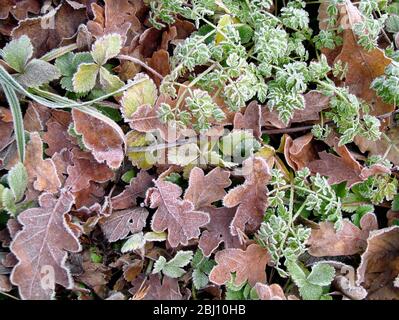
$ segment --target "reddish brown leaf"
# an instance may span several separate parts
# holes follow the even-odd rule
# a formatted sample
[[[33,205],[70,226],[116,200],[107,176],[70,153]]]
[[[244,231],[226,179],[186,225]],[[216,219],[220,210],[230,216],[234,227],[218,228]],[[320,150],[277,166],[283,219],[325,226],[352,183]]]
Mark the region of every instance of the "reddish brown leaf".
[[[225,206],[229,208],[239,206],[231,225],[231,232],[234,236],[238,234],[238,229],[244,232],[246,225],[252,230],[256,230],[262,221],[263,216],[268,204],[267,189],[266,185],[270,178],[270,171],[266,161],[262,158],[258,157],[254,157],[248,159],[243,162],[243,175],[245,178],[245,183],[230,190],[223,200]]]
[[[33,102],[29,102],[28,107],[25,113],[24,118],[24,129],[28,131],[29,132],[40,132],[44,130],[45,129],[45,125],[47,121],[51,116],[51,114],[50,110],[46,107],[37,103]]]
[[[284,292],[280,285],[276,284],[267,285],[267,284],[260,283],[256,283],[255,287],[254,287],[257,293],[260,300],[287,300],[287,299],[284,294]]]
[[[76,209],[79,209],[84,207],[87,208],[91,208],[91,206],[95,205],[102,201],[104,197],[105,192],[103,187],[99,184],[92,182],[90,182],[90,186],[77,192],[73,192],[73,194],[75,198],[75,205]]]
[[[247,281],[252,287],[258,282],[266,283],[266,274],[265,269],[270,258],[267,250],[256,244],[250,244],[245,251],[240,249],[225,249],[216,253],[215,258],[217,264],[212,270],[209,276],[210,281],[218,285],[223,285],[231,279],[231,273],[235,272],[234,284],[239,285]]]
[[[105,182],[113,178],[114,174],[113,171],[104,164],[101,164],[95,161],[90,153],[82,151],[76,148],[72,150],[72,161],[73,165],[68,165],[67,171],[69,175],[64,185],[71,187],[71,192],[77,192],[87,188],[90,186],[90,181],[98,182],[100,183]]]
[[[73,108],[72,115],[75,125],[75,129],[82,137],[84,144],[92,153],[95,159],[100,163],[105,162],[110,168],[115,169],[119,168],[123,160],[124,156],[123,144],[124,144],[123,136],[112,127],[104,122],[85,113]]]
[[[155,132],[159,131],[162,138],[168,142],[173,142],[177,140],[180,136],[180,134],[175,126],[171,124],[166,123],[162,123],[159,118],[157,112],[157,107],[152,107],[148,105],[141,105],[132,116],[130,120],[130,126],[134,129],[140,132]]]
[[[206,230],[203,231],[200,238],[198,246],[202,251],[205,256],[209,257],[218,247],[223,241],[225,248],[240,248],[241,246],[240,242],[238,237],[231,234],[230,227],[232,221],[235,215],[236,208],[228,208],[222,207],[220,208],[208,207],[201,209],[210,214],[210,222],[205,226]]]
[[[72,288],[73,282],[68,269],[65,264],[67,256],[67,252],[77,252],[81,250],[80,244],[77,238],[69,228],[66,223],[66,216],[72,206],[74,201],[73,196],[69,193],[61,193],[60,198],[56,199],[50,194],[45,193],[39,198],[40,208],[34,208],[26,210],[18,215],[18,220],[23,226],[23,230],[17,234],[11,245],[11,249],[19,261],[18,265],[14,268],[11,277],[12,283],[18,286],[21,298],[26,299],[50,299],[54,294],[54,286],[56,283],[68,288]]]
[[[3,122],[5,121],[0,120],[0,151],[4,150],[12,141],[13,129],[13,124],[8,122]]]
[[[159,274],[151,274],[148,279],[143,279],[143,277],[139,277],[135,279],[134,284],[134,288],[129,291],[135,296],[138,294],[140,287],[145,289],[144,293],[146,294],[142,298],[142,300],[184,300],[184,298],[180,291],[179,284],[177,280],[166,276],[163,277],[162,282]]]
[[[353,255],[363,251],[366,247],[366,242],[370,232],[373,230],[378,229],[377,218],[373,213],[368,213],[361,218],[360,223],[361,228],[359,228],[347,219],[343,220],[341,228],[339,230],[335,230],[333,222],[321,222],[319,225],[319,229],[313,229],[310,237],[308,241],[309,248],[309,252],[311,255],[319,257],[324,256],[330,256]]]
[[[127,209],[118,211],[114,211],[109,217],[105,218],[101,226],[102,230],[109,242],[114,242],[126,238],[129,232],[134,233],[140,232],[144,228],[146,224],[146,220],[148,216],[148,211],[144,208],[137,207],[139,208]]]
[[[309,133],[294,140],[288,135],[285,135],[285,139],[284,152],[285,158],[289,166],[296,171],[300,170],[307,166],[313,160],[317,159],[317,155],[312,143],[313,137],[314,136],[310,133]]]
[[[246,108],[244,114],[237,112],[234,118],[234,129],[247,129],[252,130],[252,133],[255,138],[260,139],[261,137],[261,110],[259,105],[256,101],[252,101]]]
[[[70,38],[75,34],[80,24],[86,22],[86,14],[85,9],[75,10],[66,2],[55,9],[54,19],[46,17],[45,15],[20,21],[18,25],[12,32],[12,38],[18,38],[25,34],[30,38],[35,50],[34,56],[39,57],[58,46],[64,38]]]
[[[56,193],[61,186],[61,182],[58,176],[55,165],[52,159],[45,159],[44,161],[42,157],[43,153],[43,145],[40,135],[36,132],[30,134],[30,140],[26,147],[26,155],[24,163],[25,167],[27,171],[30,183],[33,183],[34,188],[39,191],[45,191],[53,193]]]
[[[399,227],[397,226],[377,230],[371,233],[369,238],[367,241],[367,248],[361,258],[361,263],[357,270],[357,284],[363,286],[368,292],[367,299],[386,300],[399,300],[399,288],[394,286],[394,282],[399,273]]]
[[[170,71],[169,55],[168,51],[162,49],[154,52],[152,56],[146,60],[149,66],[159,73],[163,76],[169,75]],[[161,82],[160,78],[150,73],[149,74],[153,79],[155,83],[159,86]]]
[[[23,20],[27,18],[29,13],[39,14],[40,10],[40,0],[0,0],[0,19],[4,19],[8,18],[10,12],[16,20]]]
[[[195,209],[200,209],[200,208],[209,206],[213,203],[222,199],[226,194],[224,189],[230,186],[231,182],[229,178],[230,173],[218,167],[210,171],[205,177],[203,170],[195,166],[190,172],[189,185],[184,195],[184,199],[191,201],[194,205]]]
[[[137,205],[137,197],[144,198],[145,194],[152,184],[152,177],[146,171],[142,170],[136,175],[138,176],[132,179],[129,185],[125,187],[124,191],[118,195],[112,198],[112,208],[115,210],[120,210],[124,209],[131,208]]]
[[[187,245],[189,239],[198,238],[200,234],[200,230],[199,228],[205,225],[210,221],[209,214],[199,211],[194,211],[194,205],[189,201],[180,199],[182,192],[180,187],[172,183],[160,180],[154,182],[156,188],[151,188],[147,194],[150,204],[150,208],[157,208],[152,220],[151,225],[152,229],[157,232],[161,232],[168,229],[168,240],[171,246],[175,247],[180,244]]]

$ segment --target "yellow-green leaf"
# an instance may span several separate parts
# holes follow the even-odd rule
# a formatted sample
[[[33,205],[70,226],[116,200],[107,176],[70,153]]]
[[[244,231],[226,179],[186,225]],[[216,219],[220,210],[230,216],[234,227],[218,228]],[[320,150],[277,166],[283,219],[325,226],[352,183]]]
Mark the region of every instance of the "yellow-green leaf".
[[[79,67],[76,73],[74,74],[73,79],[73,87],[75,92],[80,93],[87,92],[94,88],[96,82],[99,66],[93,63],[84,63],[79,66]]]
[[[118,76],[114,75],[111,74],[106,68],[102,67],[100,67],[100,78],[99,76],[101,86],[106,93],[113,92],[123,87],[124,83],[124,82],[120,80]]]
[[[108,34],[103,37],[97,40],[92,47],[91,53],[94,60],[100,66],[106,63],[106,61],[117,56],[122,48],[122,37],[118,34]]]

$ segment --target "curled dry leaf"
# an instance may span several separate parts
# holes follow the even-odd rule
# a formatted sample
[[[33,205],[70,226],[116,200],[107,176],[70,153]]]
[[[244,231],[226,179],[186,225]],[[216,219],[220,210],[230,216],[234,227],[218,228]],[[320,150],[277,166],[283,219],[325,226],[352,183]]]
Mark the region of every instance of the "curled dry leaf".
[[[53,193],[57,193],[61,186],[61,182],[58,176],[57,172],[56,167],[52,159],[47,159],[43,160],[43,144],[41,139],[39,133],[35,132],[30,134],[30,140],[26,147],[26,155],[24,165],[27,171],[30,183],[33,183],[34,188],[39,191],[45,191]]]
[[[180,291],[178,280],[165,276],[163,276],[162,282],[159,274],[151,274],[147,279],[140,277],[136,278],[134,282],[134,287],[130,291],[134,297],[138,294],[141,288],[145,288],[145,294],[142,300],[184,300],[184,298]]]
[[[89,187],[90,187],[90,181],[102,183],[112,179],[114,175],[113,171],[104,164],[101,164],[95,161],[93,157],[90,153],[81,151],[81,150],[74,148],[72,151],[72,164],[67,167],[68,177],[65,183],[65,186],[69,186],[72,192],[78,192]]]
[[[285,135],[284,153],[286,161],[290,167],[296,171],[302,169],[308,165],[309,163],[317,158],[316,152],[312,144],[313,136],[310,132],[307,134],[293,140],[289,135]]]
[[[399,288],[393,284],[399,273],[399,226],[394,226],[374,231],[371,234],[367,241],[367,248],[361,257],[361,262],[357,270],[357,284],[363,286],[368,292],[367,299],[399,300]]]
[[[124,151],[123,147],[124,141],[124,136],[120,134],[120,132],[106,123],[83,112],[75,108],[72,112],[76,132],[82,135],[82,139],[84,144],[91,152],[96,160],[101,163],[104,162],[112,169],[116,169],[120,167],[124,157]]]
[[[279,284],[273,284],[269,285],[261,283],[256,283],[254,287],[257,293],[260,300],[287,300],[287,299],[284,294],[283,290]]]
[[[55,284],[59,284],[67,288],[71,288],[73,284],[73,280],[68,269],[65,264],[67,256],[67,252],[79,252],[81,247],[78,239],[66,223],[66,216],[70,210],[74,202],[72,194],[63,192],[58,199],[47,193],[42,194],[39,200],[40,208],[35,208],[29,209],[19,214],[18,220],[23,226],[22,231],[17,234],[11,245],[11,250],[15,255],[19,261],[17,265],[13,270],[11,276],[11,280],[13,284],[18,286],[21,298],[26,299],[50,299],[54,294]]]
[[[101,225],[102,230],[109,242],[115,242],[122,239],[125,239],[129,233],[136,233],[142,231],[146,224],[146,220],[148,216],[148,211],[144,208],[137,208],[115,211],[108,217],[106,217]]]
[[[10,0],[0,0],[0,20],[7,19],[10,13],[11,13],[13,17],[17,20],[23,20],[27,18],[29,13],[39,14],[40,10],[40,0],[24,0],[20,1]]]
[[[238,229],[244,232],[247,225],[251,230],[256,230],[262,221],[263,215],[268,205],[267,189],[266,184],[271,179],[270,170],[267,163],[263,158],[257,157],[247,159],[243,163],[243,174],[245,178],[245,183],[230,190],[223,200],[224,206],[230,208],[238,206],[236,214],[231,225],[231,231],[232,235],[238,235]]]
[[[225,249],[217,252],[215,256],[215,260],[217,264],[212,270],[209,276],[210,281],[218,285],[223,285],[231,279],[231,273],[235,272],[234,284],[240,285],[247,281],[253,287],[257,282],[266,283],[266,275],[265,268],[270,259],[267,250],[256,244],[251,244],[245,251],[240,249]]]
[[[149,189],[147,196],[150,203],[150,208],[157,208],[151,222],[152,229],[156,232],[162,232],[168,229],[168,240],[171,246],[175,247],[180,244],[187,245],[189,239],[198,238],[200,234],[200,227],[204,226],[210,221],[209,214],[201,211],[195,211],[193,203],[189,201],[180,199],[183,190],[178,186],[172,183],[158,179],[156,182],[154,180],[155,188]]]
[[[309,253],[314,256],[320,257],[325,256],[334,256],[353,255],[361,252],[367,247],[367,239],[371,231],[378,229],[377,219],[374,213],[367,213],[361,218],[360,223],[361,229],[348,220],[344,219],[341,226],[337,231],[334,227],[334,223],[330,222],[321,222],[319,225],[319,229],[313,229],[310,237],[308,241],[309,249]]]
[[[230,176],[230,172],[224,170],[219,167],[215,168],[206,175],[204,173],[202,169],[195,167],[190,171],[189,184],[183,199],[191,201],[194,205],[195,209],[198,209],[209,206],[213,203],[222,199],[226,195],[226,191],[224,189],[230,186],[231,182],[229,178]]]
[[[44,130],[46,126],[46,122],[50,119],[51,113],[48,108],[40,104],[33,102],[29,102],[28,107],[25,113],[24,118],[24,129],[29,132],[40,132]]]
[[[249,129],[252,133],[255,138],[260,139],[261,137],[261,109],[257,101],[252,101],[246,108],[244,114],[237,112],[234,118],[234,129]]]
[[[224,243],[225,248],[239,248],[242,246],[238,237],[231,234],[230,227],[232,221],[234,217],[236,212],[236,208],[227,208],[223,207],[219,208],[211,207],[201,209],[210,214],[210,222],[205,226],[206,230],[203,231],[199,240],[199,244],[198,245],[202,252],[204,256],[209,257],[218,247],[222,243]]]

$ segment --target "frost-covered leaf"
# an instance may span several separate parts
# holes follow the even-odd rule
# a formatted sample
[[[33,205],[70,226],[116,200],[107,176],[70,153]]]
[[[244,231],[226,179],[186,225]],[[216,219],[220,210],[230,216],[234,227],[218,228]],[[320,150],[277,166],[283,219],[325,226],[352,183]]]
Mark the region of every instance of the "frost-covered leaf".
[[[2,57],[9,66],[19,73],[22,73],[25,69],[26,65],[31,58],[33,54],[33,47],[30,40],[28,36],[24,35],[18,38],[11,41],[3,48]]]
[[[230,190],[223,200],[224,205],[229,208],[238,206],[236,214],[231,225],[231,231],[233,235],[237,235],[238,229],[245,232],[246,226],[253,230],[257,229],[262,221],[263,215],[268,205],[267,187],[265,186],[271,177],[269,168],[267,163],[263,158],[257,157],[247,159],[243,163],[243,175],[245,178],[245,183]]]
[[[155,103],[157,98],[157,89],[153,81],[146,75],[141,73],[141,74],[136,75],[133,81],[136,81],[144,77],[146,80],[140,82],[126,90],[123,95],[121,102],[122,108],[122,112],[125,118],[125,119],[129,119],[138,108],[143,105],[148,105],[152,107]]]
[[[118,76],[116,75],[111,74],[106,68],[102,67],[100,67],[99,74],[99,82],[103,90],[108,93],[113,92],[121,88],[124,84],[124,82],[120,80]]]
[[[73,76],[72,83],[73,81],[73,91],[80,93],[88,92],[95,87],[98,73],[99,69],[98,65],[91,63],[83,63],[79,65],[79,66],[76,72]]]
[[[265,270],[270,258],[267,250],[256,244],[251,244],[245,251],[240,249],[225,249],[217,252],[215,256],[215,260],[217,264],[212,270],[209,276],[210,281],[218,285],[226,284],[231,278],[231,273],[235,272],[234,284],[239,285],[248,281],[249,284],[253,286],[258,282],[266,283],[266,274]]]
[[[59,284],[70,289],[73,285],[73,280],[69,270],[65,263],[68,252],[79,252],[81,249],[80,243],[67,222],[66,217],[74,202],[73,196],[69,193],[63,192],[58,199],[47,193],[42,194],[39,200],[40,204],[40,208],[35,208],[29,209],[19,214],[18,220],[23,226],[22,231],[18,233],[11,245],[11,250],[17,258],[19,262],[15,267],[11,275],[11,280],[13,284],[18,286],[21,298],[26,299],[49,299],[54,296],[55,284]]]
[[[119,53],[122,47],[122,37],[118,34],[109,34],[99,39],[93,44],[91,53],[94,60],[100,66],[106,63],[110,59],[116,57]]]
[[[331,256],[352,255],[360,252],[366,248],[366,242],[370,232],[378,228],[377,219],[374,213],[367,213],[361,218],[360,223],[361,229],[348,220],[346,219],[343,220],[341,226],[337,231],[333,222],[321,222],[319,225],[319,229],[313,229],[310,237],[308,241],[309,249],[309,253],[314,256]]]
[[[259,105],[256,101],[252,101],[245,110],[244,114],[236,113],[234,119],[234,129],[244,129],[251,130],[254,137],[260,140],[261,136],[261,109]]]
[[[199,209],[204,207],[209,206],[213,203],[222,199],[226,195],[225,188],[229,187],[231,183],[230,178],[230,173],[218,167],[209,172],[206,176],[201,168],[195,167],[190,172],[189,185],[185,192],[184,199],[191,201],[196,209]]]
[[[182,192],[180,187],[172,183],[158,179],[158,180],[154,182],[155,188],[149,189],[147,196],[150,203],[150,208],[157,208],[152,220],[151,225],[153,231],[160,232],[168,230],[168,240],[171,246],[175,247],[180,244],[187,245],[189,239],[197,238],[200,234],[200,228],[209,222],[209,215],[204,212],[194,210],[194,205],[189,201],[180,199]]]
[[[326,263],[318,263],[313,266],[310,274],[308,276],[306,280],[315,285],[324,286],[330,285],[333,280],[335,275],[335,270],[333,267]]]
[[[144,247],[146,241],[145,240],[142,232],[138,232],[129,237],[123,245],[120,252],[125,253],[140,249]]]
[[[21,163],[17,163],[9,172],[7,178],[8,184],[13,194],[15,201],[15,202],[19,202],[23,197],[28,184],[28,175],[26,170],[23,164]]]
[[[28,174],[30,184],[33,183],[34,188],[39,191],[45,191],[53,193],[56,193],[61,186],[61,182],[58,176],[55,165],[52,159],[47,159],[43,160],[43,143],[40,136],[37,132],[30,133],[30,140],[26,147],[26,154],[25,158],[24,165]]]
[[[154,265],[153,273],[158,273],[162,271],[163,274],[172,278],[176,278],[180,277],[186,273],[186,272],[183,268],[189,264],[193,256],[193,251],[178,251],[172,259],[168,261],[161,255]]]
[[[286,300],[286,296],[285,298],[284,292],[280,285],[276,284],[276,283],[269,285],[261,283],[257,283],[254,287],[260,300]]]
[[[119,131],[118,131],[113,127],[103,121],[93,117],[75,108],[72,111],[72,115],[75,125],[76,132],[82,135],[84,145],[91,151],[95,159],[100,163],[104,162],[112,169],[116,169],[120,167],[124,157],[124,151],[123,147],[124,143],[124,138]]]
[[[141,232],[146,224],[146,220],[148,216],[148,211],[144,208],[139,207],[137,208],[129,209],[117,211],[114,211],[109,217],[105,218],[101,226],[103,232],[109,242],[114,242],[126,238],[129,232],[134,233]]]
[[[27,87],[39,87],[54,80],[58,79],[61,75],[59,71],[56,67],[49,63],[45,61],[38,59],[33,59],[25,67],[24,71],[16,76],[16,80],[24,86]]]

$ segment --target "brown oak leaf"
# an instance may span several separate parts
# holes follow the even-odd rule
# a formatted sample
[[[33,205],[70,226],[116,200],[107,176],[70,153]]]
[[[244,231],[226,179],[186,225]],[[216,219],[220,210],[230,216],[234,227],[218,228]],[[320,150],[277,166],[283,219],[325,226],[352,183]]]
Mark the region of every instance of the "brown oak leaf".
[[[399,300],[399,289],[394,282],[399,273],[399,226],[395,226],[373,231],[367,241],[367,248],[361,257],[361,262],[357,270],[357,284],[363,286],[368,292],[367,299],[376,300]]]
[[[66,223],[66,216],[70,210],[74,202],[73,194],[67,193],[62,193],[58,199],[48,193],[44,193],[39,197],[40,208],[34,208],[26,210],[18,215],[18,220],[23,226],[22,231],[17,234],[11,245],[11,250],[15,255],[19,261],[13,270],[11,276],[11,280],[13,284],[18,286],[20,295],[22,299],[32,299],[36,300],[49,299],[54,295],[54,285],[59,284],[67,288],[71,288],[73,284],[73,280],[65,263],[67,256],[67,252],[79,252],[81,248],[78,238],[74,234]]]
[[[339,5],[341,18],[340,23],[343,28],[343,44],[341,52],[336,58],[334,62],[340,61],[348,66],[348,71],[346,75],[344,83],[350,92],[370,104],[372,115],[380,115],[391,112],[395,109],[393,105],[384,103],[381,98],[377,96],[375,91],[370,86],[372,81],[379,76],[383,75],[387,66],[392,62],[392,59],[386,57],[384,51],[378,48],[368,51],[357,43],[358,39],[353,30],[355,24],[363,21],[364,19],[358,8],[354,6],[350,0],[345,0],[345,4]]]
[[[13,17],[17,20],[23,20],[27,18],[29,13],[39,14],[40,10],[40,1],[36,0],[0,0],[0,19],[7,19],[10,13],[11,13]]]
[[[269,285],[258,282],[254,287],[257,293],[260,300],[287,300],[287,298],[286,298],[283,290],[279,284],[273,284]]]
[[[374,213],[367,213],[360,220],[360,228],[355,225],[347,219],[343,220],[341,228],[337,230],[334,227],[334,223],[330,222],[321,222],[319,225],[319,229],[312,229],[311,235],[308,241],[309,249],[309,253],[314,256],[320,257],[325,256],[332,256],[353,255],[363,251],[366,247],[367,243],[366,242],[370,232],[378,228],[377,219]]]
[[[152,176],[147,173],[146,171],[142,170],[136,175],[138,176],[131,180],[130,185],[126,186],[124,191],[111,199],[112,209],[119,210],[136,207],[137,203],[137,197],[144,198],[145,194],[152,184]]]
[[[47,159],[43,160],[43,144],[39,134],[40,133],[34,132],[30,134],[30,140],[26,147],[26,154],[24,164],[28,174],[29,182],[33,183],[34,188],[39,191],[45,191],[53,193],[56,193],[61,186],[61,182],[58,176],[57,172],[56,167],[52,159]]]
[[[238,206],[236,214],[231,225],[231,231],[232,235],[238,235],[238,229],[244,232],[247,224],[250,230],[256,230],[262,221],[263,216],[268,204],[268,199],[267,195],[268,191],[266,185],[271,178],[270,171],[267,163],[263,158],[257,157],[247,159],[243,163],[243,175],[245,178],[245,183],[230,190],[223,200],[224,206],[230,208]]]
[[[223,242],[225,248],[240,248],[241,244],[238,236],[234,236],[231,234],[230,227],[232,221],[235,215],[237,208],[227,208],[223,207],[219,208],[211,207],[201,209],[210,214],[210,222],[205,226],[206,230],[203,231],[199,240],[198,246],[203,251],[204,256],[209,257],[218,247]]]
[[[213,203],[222,199],[226,195],[226,191],[224,189],[230,186],[231,182],[229,178],[230,176],[230,172],[223,170],[219,167],[215,168],[206,175],[204,173],[202,169],[195,167],[190,172],[189,185],[185,192],[184,199],[191,201],[194,205],[195,209],[199,209],[203,207],[209,206]]]
[[[240,285],[247,281],[253,287],[257,282],[266,283],[266,275],[265,268],[270,259],[268,251],[257,244],[251,244],[245,251],[240,249],[225,249],[216,253],[215,258],[217,264],[212,270],[209,276],[210,281],[218,285],[223,285],[231,279],[231,273],[235,272],[234,284]]]
[[[252,133],[255,138],[260,139],[261,137],[261,109],[257,101],[251,101],[246,108],[244,114],[237,112],[234,118],[234,129],[247,129],[252,130]]]
[[[124,136],[117,132],[115,128],[112,127],[103,121],[93,117],[77,109],[73,109],[72,115],[75,125],[76,132],[82,135],[82,139],[84,144],[92,153],[95,159],[100,163],[105,162],[110,168],[115,169],[119,168],[124,158],[124,151],[123,147],[124,141]]]
[[[155,188],[149,189],[147,196],[150,203],[150,208],[157,208],[151,222],[152,229],[156,232],[162,232],[168,229],[168,240],[171,246],[175,247],[180,244],[187,245],[189,239],[198,238],[200,234],[200,228],[206,225],[210,220],[208,213],[194,210],[194,205],[189,201],[179,199],[182,193],[182,189],[178,185],[157,179],[159,180],[155,181],[154,180]]]
[[[33,102],[29,102],[28,107],[25,113],[24,118],[24,129],[29,132],[40,132],[46,129],[45,128],[46,122],[50,119],[51,115],[49,108],[37,103]]]
[[[84,23],[86,20],[86,10],[82,9],[76,10],[71,7],[68,3],[65,2],[55,8],[49,7],[45,15],[33,18],[29,18],[19,22],[18,26],[12,30],[12,36],[14,39],[26,34],[30,39],[34,48],[34,53],[35,57],[40,57],[49,51],[59,46],[63,39],[72,37],[76,32],[80,24]]]
[[[92,155],[90,153],[81,151],[80,149],[74,148],[72,151],[72,161],[73,165],[69,165],[67,168],[68,175],[69,175],[64,185],[71,187],[71,192],[78,192],[89,187],[90,187],[90,181],[102,183],[112,179],[114,175],[113,171],[104,164],[96,162]]]
[[[102,230],[109,242],[115,242],[122,239],[125,239],[129,233],[136,233],[142,231],[146,224],[146,220],[148,216],[148,211],[144,208],[139,207],[137,208],[115,211],[108,217],[106,217],[101,225]]]

